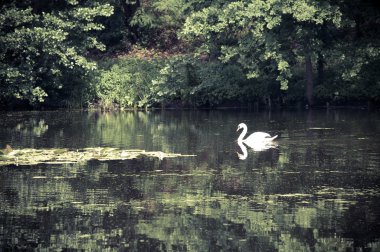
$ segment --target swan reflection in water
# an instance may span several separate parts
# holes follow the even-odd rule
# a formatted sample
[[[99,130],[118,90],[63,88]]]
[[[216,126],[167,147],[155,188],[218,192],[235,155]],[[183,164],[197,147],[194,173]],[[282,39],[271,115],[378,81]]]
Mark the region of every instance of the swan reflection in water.
[[[238,153],[238,158],[242,160],[246,159],[248,155],[248,153],[246,145],[252,149],[254,151],[262,151],[277,147],[277,145],[273,140],[277,138],[277,135],[276,135],[272,137],[267,133],[263,132],[255,132],[251,134],[251,135],[244,139],[243,139],[247,132],[247,125],[241,122],[238,126],[237,131],[241,130],[239,129],[244,129],[237,140],[237,142],[241,150],[242,154]]]

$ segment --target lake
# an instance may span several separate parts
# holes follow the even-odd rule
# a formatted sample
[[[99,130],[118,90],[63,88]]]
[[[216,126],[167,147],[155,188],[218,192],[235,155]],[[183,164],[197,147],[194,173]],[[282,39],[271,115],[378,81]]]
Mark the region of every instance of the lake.
[[[197,111],[168,111],[104,113],[98,112],[16,112],[0,114],[0,144],[3,149],[8,143],[14,149],[66,149],[77,152],[87,148],[111,147],[123,150],[143,150],[147,152],[176,153],[184,156],[159,158],[152,156],[142,156],[131,159],[100,160],[95,159],[64,163],[4,164],[0,166],[0,250],[33,249],[44,251],[78,250],[177,251],[380,251],[380,114],[361,110],[330,110],[253,112],[237,110]],[[240,122],[248,124],[248,132],[263,131],[279,136],[273,147],[259,151],[248,149],[246,155],[236,141],[240,132],[235,132]]]

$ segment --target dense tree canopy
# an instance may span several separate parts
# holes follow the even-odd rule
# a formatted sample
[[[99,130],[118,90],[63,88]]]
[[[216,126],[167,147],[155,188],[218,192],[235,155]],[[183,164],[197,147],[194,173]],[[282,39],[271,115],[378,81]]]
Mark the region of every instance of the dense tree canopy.
[[[97,64],[86,57],[89,49],[105,50],[104,44],[98,42],[93,32],[103,28],[102,24],[95,22],[96,18],[100,16],[110,16],[113,10],[111,6],[97,1],[77,1],[73,0],[51,1],[9,1],[1,4],[0,25],[0,82],[0,98],[5,99],[14,97],[28,100],[32,103],[43,102],[46,96],[62,88],[64,83],[70,85],[69,79],[79,78],[95,68]]]
[[[82,1],[72,0],[38,1],[34,0],[16,1],[0,2],[0,104],[7,105],[22,100],[34,106],[40,104],[59,106],[87,106],[93,104],[122,107],[143,107],[174,103],[194,106],[249,102],[286,105],[296,102],[307,103],[311,105],[327,102],[340,104],[368,101],[380,103],[380,85],[378,68],[380,60],[380,10],[375,1],[364,0],[323,0],[319,1],[301,0],[239,0],[235,1],[181,0],[112,0]]]
[[[361,58],[378,57],[379,49],[370,43],[379,40],[356,43],[356,49],[351,46],[352,38],[347,38],[339,33],[349,29],[353,26],[361,32],[359,25],[351,15],[349,7],[356,7],[350,2],[291,0],[286,1],[278,0],[267,1],[257,0],[248,1],[236,1],[226,3],[223,8],[211,6],[189,16],[184,26],[183,33],[192,39],[195,37],[205,42],[202,47],[208,53],[216,49],[220,59],[225,62],[233,60],[241,64],[247,71],[247,78],[256,78],[262,76],[274,75],[281,84],[281,89],[287,90],[289,81],[300,65],[304,65],[305,70],[306,96],[309,104],[313,104],[313,65],[318,61],[319,81],[322,77],[322,70],[328,56],[332,51],[345,57],[345,46],[362,55],[358,59],[352,55],[347,59],[350,67],[346,68],[349,72],[341,72],[342,77],[348,79],[359,74],[363,65],[368,64],[368,60]],[[365,17],[379,23],[378,12],[371,12],[374,16]],[[365,15],[365,9],[357,15]],[[331,59],[331,63],[335,64],[335,59]],[[331,38],[331,33],[336,35]]]

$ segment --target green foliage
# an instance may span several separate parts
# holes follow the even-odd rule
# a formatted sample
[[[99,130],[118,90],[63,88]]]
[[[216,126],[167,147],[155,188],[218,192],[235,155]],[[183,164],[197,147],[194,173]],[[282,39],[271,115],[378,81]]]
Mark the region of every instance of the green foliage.
[[[332,102],[340,103],[365,100],[380,101],[379,80],[380,74],[377,70],[380,61],[379,38],[379,10],[371,1],[349,0],[336,1],[326,0],[319,1],[299,0],[250,0],[226,1],[195,0],[109,1],[102,0],[92,1],[61,0],[45,3],[36,0],[18,1],[13,0],[0,4],[0,107],[18,100],[33,106],[84,107],[97,100],[103,107],[118,106],[122,108],[177,104],[184,106],[211,106],[223,104],[242,104],[272,100],[279,102],[303,102],[306,96],[309,105],[313,95],[318,103]],[[97,72],[96,58],[103,59],[108,57],[117,58],[108,60]]]
[[[217,44],[220,49],[220,59],[225,62],[236,61],[248,70],[247,78],[256,78],[270,74],[276,76],[277,81],[281,82],[281,89],[286,90],[292,73],[290,66],[292,62],[296,61],[296,57],[303,55],[318,43],[318,38],[312,33],[325,22],[338,27],[341,13],[338,8],[329,4],[328,1],[317,2],[303,1],[277,1],[239,1],[225,4],[224,8],[210,7],[195,13],[188,17],[184,26],[183,35],[189,38],[200,37],[208,44]],[[220,40],[223,38],[233,37],[236,39]]]
[[[137,32],[138,42],[145,46],[169,50],[178,42],[177,31],[181,28],[186,16],[184,15],[188,5],[185,0],[157,0],[155,1],[144,1],[131,20],[130,24]]]
[[[105,109],[117,107],[126,108],[139,108],[174,104],[182,106],[210,106],[219,105],[230,101],[244,103],[254,101],[260,101],[261,97],[269,97],[273,95],[279,95],[278,90],[278,86],[274,80],[265,79],[257,80],[250,80],[246,78],[242,68],[236,65],[222,63],[218,61],[212,62],[205,62],[186,56],[179,56],[166,59],[160,58],[147,59],[129,58],[121,58],[109,61],[102,65],[102,69],[98,71],[98,74],[93,81],[98,104]]]
[[[153,91],[157,94],[156,99],[157,102],[166,102],[181,101],[182,105],[198,106],[211,105],[217,105],[227,101],[237,99],[241,94],[239,90],[239,84],[243,85],[246,79],[240,67],[221,63],[218,61],[206,63],[188,56],[171,58],[161,70],[159,78],[154,81]]]
[[[199,84],[191,88],[190,93],[197,105],[217,105],[227,101],[231,101],[238,100],[243,94],[241,88],[247,81],[241,68],[235,65],[223,64],[219,62],[212,62],[208,63],[198,62],[195,66],[196,70],[196,74]]]
[[[99,71],[99,75],[95,79],[95,91],[101,107],[106,108],[111,108],[116,105],[120,106],[121,108],[140,107],[144,107],[152,104],[153,101],[151,92],[152,82],[159,74],[161,64],[159,60],[150,60],[126,58],[120,58],[120,59],[108,62],[104,65],[102,70]]]
[[[71,87],[62,85],[70,75],[81,76],[96,68],[96,63],[85,57],[89,49],[104,50],[104,46],[98,42],[93,32],[104,28],[101,24],[94,22],[98,16],[110,16],[113,8],[107,4],[102,4],[96,1],[85,1],[80,3],[76,1],[62,1],[45,5],[32,1],[26,1],[22,3],[15,1],[10,1],[1,4],[0,9],[0,95],[1,99],[20,99],[27,100],[31,103],[43,102],[47,96],[62,89]]]
[[[184,103],[189,101],[189,95],[190,85],[195,85],[196,81],[191,72],[191,59],[184,57],[177,57],[166,60],[162,68],[160,69],[159,74],[155,80],[153,80],[151,89],[153,96],[154,101],[162,104],[179,100]]]

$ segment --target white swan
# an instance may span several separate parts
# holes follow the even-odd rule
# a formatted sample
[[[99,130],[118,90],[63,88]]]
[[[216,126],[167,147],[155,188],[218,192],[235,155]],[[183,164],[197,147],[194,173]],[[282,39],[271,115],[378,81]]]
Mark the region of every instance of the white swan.
[[[243,129],[243,130],[238,139],[238,143],[243,143],[250,147],[254,149],[262,149],[262,150],[270,148],[272,145],[272,141],[277,138],[277,135],[276,135],[272,137],[267,133],[263,132],[255,132],[248,136],[247,138],[243,139],[247,132],[247,125],[244,123],[240,123],[238,126],[237,131],[241,130],[239,129]]]

